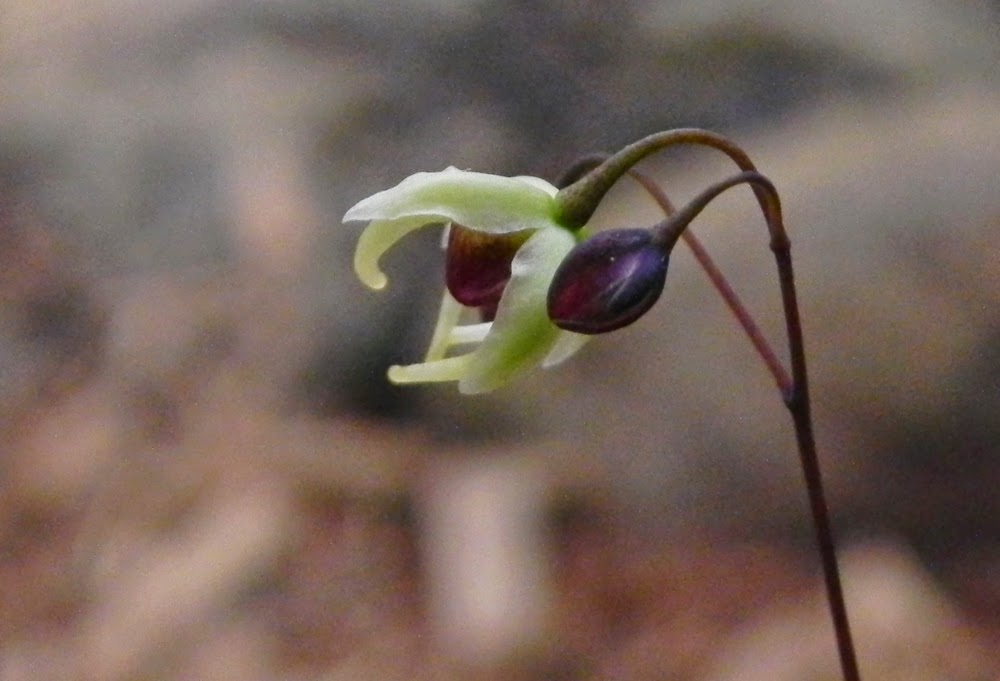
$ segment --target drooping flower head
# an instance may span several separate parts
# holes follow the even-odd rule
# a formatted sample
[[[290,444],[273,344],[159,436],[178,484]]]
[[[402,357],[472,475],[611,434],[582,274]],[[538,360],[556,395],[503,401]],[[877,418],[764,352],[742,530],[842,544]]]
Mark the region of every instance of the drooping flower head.
[[[353,264],[360,279],[373,289],[382,289],[388,281],[378,265],[381,255],[405,235],[426,225],[443,224],[450,227],[447,244],[447,287],[424,363],[389,368],[389,379],[397,383],[457,381],[462,393],[483,393],[536,366],[554,366],[580,349],[586,337],[558,329],[548,317],[546,303],[548,288],[557,266],[577,242],[580,235],[557,222],[556,187],[538,178],[498,176],[449,168],[439,172],[414,174],[394,187],[362,200],[346,213],[343,221],[370,220],[359,240]],[[460,325],[465,309],[478,308],[488,321]],[[453,356],[453,347],[471,345],[473,350]]]
[[[535,177],[504,177],[449,168],[437,173],[418,173],[358,203],[345,214],[344,221],[370,221],[357,243],[355,270],[364,283],[378,290],[387,284],[378,264],[380,256],[407,233],[428,225],[443,224],[447,228],[445,277],[446,287],[438,319],[424,363],[390,367],[389,379],[397,383],[457,381],[461,393],[487,392],[536,366],[553,366],[576,352],[590,335],[615,330],[634,322],[654,304],[662,291],[669,253],[683,229],[716,193],[736,183],[762,180],[743,175],[716,187],[650,230],[618,230],[589,238],[584,228],[612,185],[647,155],[672,144],[697,143],[715,147],[730,155],[746,173],[754,174],[748,158],[726,140],[706,131],[682,129],[649,136],[596,163],[575,164],[564,176],[562,189]],[[769,215],[778,209],[755,185],[762,208]],[[461,323],[470,313],[478,313],[477,323]],[[452,352],[458,346],[472,346],[464,355]],[[669,216],[673,210],[665,200],[661,202]]]

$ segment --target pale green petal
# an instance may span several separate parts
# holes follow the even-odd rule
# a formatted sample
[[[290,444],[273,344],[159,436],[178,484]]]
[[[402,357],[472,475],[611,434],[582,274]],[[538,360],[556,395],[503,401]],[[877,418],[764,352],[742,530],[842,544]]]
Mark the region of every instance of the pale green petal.
[[[518,251],[512,263],[512,275],[501,300],[492,329],[483,342],[473,353],[468,370],[458,383],[461,393],[471,394],[490,391],[542,362],[550,352],[561,331],[548,319],[546,301],[548,288],[557,267],[576,242],[572,234],[561,228],[552,228],[538,231]]]
[[[558,193],[559,189],[544,179],[532,176],[516,176],[514,179],[525,182],[534,186],[554,197]]]
[[[440,310],[430,344],[425,358],[425,362],[443,359],[451,342],[452,332],[458,323],[464,307],[454,299],[446,288],[444,292]]]
[[[558,365],[573,355],[583,347],[593,336],[566,331],[562,331],[558,336],[554,345],[551,350],[542,363],[542,367],[546,369]]]
[[[464,355],[423,363],[404,366],[395,365],[390,367],[388,371],[388,379],[395,384],[439,382],[455,381],[460,380],[471,363],[472,352]]]
[[[394,244],[407,234],[426,225],[435,223],[421,216],[396,219],[372,221],[363,231],[359,239],[355,253],[354,262],[355,272],[363,283],[373,289],[383,289],[387,283],[387,278],[378,265],[379,258]]]
[[[448,168],[441,172],[413,174],[395,187],[378,193],[363,200],[347,211],[343,221],[366,220],[392,220],[422,216],[426,222],[454,222],[478,231],[502,233],[527,229],[540,229],[554,225],[555,205],[553,198],[557,190],[550,184],[538,178],[531,179],[506,177]]]
[[[481,342],[488,334],[492,327],[492,322],[474,324],[457,326],[453,328],[448,338],[448,345],[457,345]]]

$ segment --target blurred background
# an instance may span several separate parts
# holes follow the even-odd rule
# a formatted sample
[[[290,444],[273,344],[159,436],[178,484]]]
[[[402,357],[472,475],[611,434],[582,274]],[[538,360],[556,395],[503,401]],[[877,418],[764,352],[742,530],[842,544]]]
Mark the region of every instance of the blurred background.
[[[668,0],[409,0],[395,4],[351,0],[69,0],[60,4],[6,0],[0,17],[0,680],[275,679],[621,679],[838,679],[838,670],[791,426],[770,378],[688,253],[678,248],[660,305],[633,327],[596,340],[568,364],[483,397],[461,398],[451,385],[397,389],[384,380],[387,365],[420,360],[441,294],[438,234],[415,234],[385,258],[390,287],[377,295],[358,283],[350,265],[360,224],[341,225],[347,207],[417,171],[456,167],[553,178],[576,157],[679,125],[711,128],[738,141],[780,190],[796,259],[820,446],[863,671],[871,679],[1000,679],[1000,111],[1000,6],[993,0],[764,1]],[[761,219],[748,191],[733,191],[716,201],[693,225],[779,349],[784,345],[777,285]],[[678,203],[734,169],[718,152],[686,148],[665,152],[643,165]],[[594,217],[599,226],[643,226],[659,219],[654,203],[624,182]]]

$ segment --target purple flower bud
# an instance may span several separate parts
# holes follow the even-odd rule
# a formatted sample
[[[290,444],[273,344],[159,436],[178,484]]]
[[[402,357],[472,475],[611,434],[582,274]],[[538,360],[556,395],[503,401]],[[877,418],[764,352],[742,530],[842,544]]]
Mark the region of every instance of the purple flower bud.
[[[446,258],[446,283],[449,291],[456,301],[469,307],[481,307],[494,312],[511,274],[511,263],[517,251],[532,234],[530,230],[498,234],[491,234],[475,231],[452,223],[448,239]]]
[[[573,248],[557,269],[548,292],[548,314],[556,326],[566,330],[586,334],[604,333],[627,326],[643,315],[659,298],[664,285],[669,256],[654,242],[652,233],[643,229],[620,229],[600,232]]]

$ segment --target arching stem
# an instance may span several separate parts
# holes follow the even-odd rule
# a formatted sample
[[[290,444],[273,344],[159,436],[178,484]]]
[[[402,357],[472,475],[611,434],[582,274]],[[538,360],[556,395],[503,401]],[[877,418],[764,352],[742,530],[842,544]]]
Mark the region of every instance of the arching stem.
[[[752,316],[731,285],[692,230],[688,228],[682,231],[681,238],[690,249],[693,255],[742,328],[774,379],[782,396],[791,391],[791,378]],[[555,185],[561,188],[574,182],[607,159],[608,154],[595,154],[581,158],[565,171]],[[626,172],[649,193],[667,216],[673,215],[676,209],[661,187],[648,176],[633,168]]]
[[[783,396],[791,390],[792,380],[756,322],[731,285],[709,254],[704,246],[689,227],[681,232],[681,239],[690,249],[695,259],[705,272],[710,281],[740,325],[774,379],[780,392]],[[650,178],[641,172],[633,170],[628,173],[649,193],[668,217],[675,211],[669,199],[660,187]]]
[[[685,234],[690,223],[712,199],[731,187],[746,183],[751,185],[765,217],[777,266],[786,326],[792,375],[790,380],[744,307],[692,235],[687,241],[698,259],[742,325],[775,378],[792,418],[822,565],[828,603],[833,623],[844,681],[860,681],[860,674],[850,629],[814,436],[803,335],[797,300],[789,240],[783,224],[779,197],[772,183],[759,173],[743,151],[727,140],[707,131],[684,129],[650,136],[601,161],[594,170],[576,179],[595,158],[584,159],[564,176],[564,183],[573,182],[558,195],[565,225],[581,226],[589,220],[602,197],[618,179],[649,154],[672,144],[699,143],[720,149],[730,156],[744,172],[711,186],[677,212],[656,185],[638,177],[669,216],[655,228],[664,248],[670,248]]]
[[[665,247],[671,247],[691,222],[710,201],[729,188],[745,183],[752,185],[765,213],[780,280],[792,370],[792,384],[782,395],[792,417],[820,553],[829,605],[836,635],[844,681],[861,681],[846,609],[813,430],[804,344],[793,273],[789,241],[782,222],[779,196],[772,183],[765,176],[749,170],[712,185],[654,228]]]
[[[671,146],[686,144],[696,144],[717,149],[731,158],[742,171],[753,171],[757,170],[749,157],[739,146],[726,138],[711,131],[694,128],[681,128],[653,134],[625,147],[602,161],[597,167],[561,190],[555,199],[559,208],[557,219],[570,229],[578,229],[587,223],[610,188],[626,173],[638,163],[652,154]],[[763,211],[768,214],[767,196],[755,185],[754,190]]]

